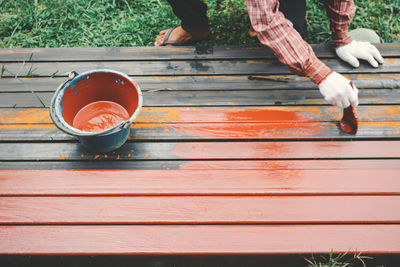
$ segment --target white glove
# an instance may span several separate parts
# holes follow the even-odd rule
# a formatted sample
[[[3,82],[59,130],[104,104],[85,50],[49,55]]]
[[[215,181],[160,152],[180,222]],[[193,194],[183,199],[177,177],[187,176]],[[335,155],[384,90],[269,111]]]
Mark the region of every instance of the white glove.
[[[325,98],[328,103],[336,106],[340,108],[346,108],[351,105],[355,108],[358,104],[358,89],[354,85],[352,86],[350,80],[349,80],[337,72],[333,72],[326,77],[318,86],[321,93]]]
[[[377,48],[368,42],[364,42],[358,41],[353,40],[351,43],[335,48],[336,54],[344,61],[345,61],[354,67],[359,67],[359,62],[357,58],[362,59],[368,61],[374,68],[378,67],[378,62],[382,65],[384,61],[380,53]]]

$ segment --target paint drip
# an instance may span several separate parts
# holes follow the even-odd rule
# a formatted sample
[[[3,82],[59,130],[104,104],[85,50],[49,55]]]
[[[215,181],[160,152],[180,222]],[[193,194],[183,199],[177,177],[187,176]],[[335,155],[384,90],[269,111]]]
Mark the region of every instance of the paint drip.
[[[98,132],[106,130],[124,121],[128,120],[130,116],[125,108],[117,103],[110,101],[97,101],[89,104],[80,109],[74,118],[72,126],[80,130],[90,132]]]

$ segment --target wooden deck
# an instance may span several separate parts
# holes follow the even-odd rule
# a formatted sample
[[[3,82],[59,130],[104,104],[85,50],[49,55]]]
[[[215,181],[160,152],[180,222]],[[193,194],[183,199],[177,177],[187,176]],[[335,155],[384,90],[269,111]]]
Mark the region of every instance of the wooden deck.
[[[87,255],[113,254],[146,255],[272,255],[305,253],[358,252],[365,254],[400,254],[400,44],[379,44],[379,48],[386,62],[376,70],[363,63],[356,70],[338,61],[328,46],[314,46],[317,55],[332,68],[352,80],[359,89],[359,129],[356,135],[343,134],[336,125],[343,111],[326,104],[315,85],[303,78],[292,75],[265,47],[161,48],[145,47],[107,48],[1,49],[0,112],[0,254]],[[117,151],[103,154],[85,152],[76,140],[60,131],[53,125],[49,116],[48,106],[54,91],[66,78],[65,73],[72,70],[80,72],[98,68],[114,69],[130,75],[143,89],[144,107],[132,128],[129,141]],[[254,74],[272,79],[263,81],[249,79]]]

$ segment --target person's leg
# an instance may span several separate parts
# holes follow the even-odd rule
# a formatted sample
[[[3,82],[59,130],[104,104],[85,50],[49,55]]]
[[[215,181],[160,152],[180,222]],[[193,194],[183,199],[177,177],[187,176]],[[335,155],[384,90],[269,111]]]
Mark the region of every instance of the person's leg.
[[[294,27],[301,35],[304,38],[307,32],[306,17],[306,0],[279,0],[280,4],[279,10],[284,14],[286,18],[290,20],[293,23]]]
[[[175,15],[181,20],[181,26],[177,27],[172,30],[169,29],[161,31],[154,44],[157,46],[165,45],[164,43],[165,41],[172,42],[176,41],[181,42],[190,42],[200,40],[205,38],[209,36],[209,27],[207,15],[207,5],[200,0],[167,0],[171,6]]]
[[[200,0],[167,0],[171,6],[175,15],[181,20],[181,25],[183,29],[189,32],[200,30],[208,25],[207,10],[207,5]]]

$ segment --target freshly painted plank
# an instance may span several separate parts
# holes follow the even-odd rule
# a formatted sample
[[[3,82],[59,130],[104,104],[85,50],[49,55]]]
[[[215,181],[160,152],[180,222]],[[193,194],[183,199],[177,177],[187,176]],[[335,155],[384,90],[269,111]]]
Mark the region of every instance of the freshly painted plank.
[[[199,195],[308,195],[312,194],[325,195],[367,195],[383,195],[387,194],[400,195],[400,169],[317,169],[311,170],[289,169],[293,163],[288,163],[287,169],[265,170],[79,170],[75,171],[67,170],[0,170],[0,196],[65,195]]]
[[[269,122],[305,122],[326,121],[330,122],[339,120],[342,116],[343,110],[332,106],[290,106],[288,107],[144,107],[135,121],[137,123],[185,123],[226,122],[230,123]],[[35,124],[52,123],[48,108],[22,108],[16,109],[4,108],[0,108],[0,124]],[[400,121],[400,105],[380,105],[378,106],[358,106],[356,109],[358,115],[359,121],[371,122],[394,121]]]
[[[115,62],[50,62],[17,63],[5,63],[3,64],[7,71],[3,73],[3,77],[23,77],[27,76],[50,77],[55,77],[64,76],[66,72],[74,70],[80,73],[86,71],[94,69],[111,69],[125,73],[132,76],[143,75],[181,75],[224,75],[231,74],[250,75],[255,74],[260,75],[283,74],[290,74],[289,69],[276,59],[266,60],[256,60],[233,60],[225,61],[217,60],[173,61],[154,61],[132,62],[125,61]],[[367,63],[361,62],[360,67],[355,69],[347,64],[336,59],[325,59],[323,62],[337,72],[346,73],[396,73],[400,72],[400,58],[390,58],[377,68],[373,68]]]
[[[0,224],[197,224],[257,224],[280,223],[300,224],[341,223],[400,223],[400,213],[398,209],[400,202],[400,196],[276,196],[272,197],[222,196],[203,196],[189,197],[185,196],[143,197],[132,197],[120,196],[118,197],[0,197]]]
[[[205,159],[315,159],[373,159],[380,158],[395,159],[400,158],[400,141],[303,141],[283,142],[279,141],[263,142],[233,142],[227,141],[225,142],[130,142],[126,143],[116,151],[108,153],[99,153],[87,152],[77,143],[0,143],[0,161],[53,160],[114,160],[118,159],[125,160],[164,160],[177,159],[181,160],[194,159],[200,160]]]
[[[241,58],[245,59],[252,58],[274,58],[273,53],[265,46],[257,45],[259,46],[225,46],[195,47],[191,46],[185,47],[98,47],[52,48],[6,48],[0,50],[0,62],[21,61],[78,61],[83,60],[87,61],[98,60],[104,61],[113,60],[149,60],[194,59],[222,59]],[[375,44],[383,57],[400,56],[400,47],[398,43],[387,43],[383,44]],[[323,58],[337,58],[330,45],[322,45],[312,44],[311,46],[318,57]]]
[[[260,89],[262,90],[283,89],[287,90],[298,89],[317,89],[316,85],[306,78],[293,75],[273,75],[261,76],[271,79],[283,80],[286,82],[280,82],[265,80],[250,80],[247,75],[237,75],[233,76],[164,76],[132,77],[143,91],[170,90],[250,90],[248,89],[256,90]],[[67,79],[62,77],[48,78],[43,77],[27,78],[20,78],[16,79],[14,77],[0,79],[0,92],[54,92],[59,85]],[[377,73],[370,73],[368,74],[345,74],[345,77],[352,80],[355,85],[360,89],[376,89],[378,88],[391,89],[400,87],[400,74],[396,73],[387,73],[383,74]]]
[[[155,255],[166,254],[170,255],[181,254],[282,254],[305,253],[328,253],[361,252],[365,254],[384,254],[400,253],[400,224],[387,224],[385,225],[241,225],[175,226],[177,225],[153,226],[139,225],[89,226],[0,226],[0,253],[5,254],[68,254],[73,255],[94,254],[134,254],[138,255],[149,254]]]
[[[179,169],[200,170],[271,170],[269,169],[278,170],[295,170],[312,169],[317,170],[336,169],[334,170],[343,169],[400,169],[400,160],[382,159],[384,160],[317,160],[319,161],[311,160],[259,160],[243,161],[237,160],[225,161],[221,160],[217,161],[187,161],[179,164]]]
[[[50,169],[71,170],[80,170],[84,169],[88,170],[133,169],[177,169],[200,170],[273,170],[278,169],[282,170],[301,169],[369,169],[400,169],[400,159],[379,159],[373,160],[369,159],[357,160],[352,159],[348,160],[287,160],[247,160],[246,161],[236,160],[200,161],[202,160],[186,161],[173,160],[163,161],[120,161],[122,160],[107,161],[107,165],[102,161],[24,161],[20,162],[0,161],[0,170],[46,170]]]
[[[270,105],[274,106],[289,105],[326,105],[328,104],[318,90],[282,90],[247,90],[229,91],[225,90],[221,91],[212,90],[204,91],[176,91],[162,90],[160,91],[148,91],[143,93],[143,106],[157,107],[158,106],[164,107],[173,106],[251,106]],[[54,94],[53,92],[19,92],[17,93],[0,93],[0,108],[13,107],[37,107],[50,106],[50,101]],[[393,105],[400,104],[400,90],[386,89],[362,89],[359,94],[359,101],[360,105],[377,104]]]
[[[285,123],[285,122],[273,123],[176,123],[149,124],[139,123],[133,124],[128,140],[134,141],[151,140],[168,141],[179,140],[210,139],[244,139],[248,140],[255,139],[286,139],[307,140],[312,139],[349,140],[395,138],[400,138],[400,121],[394,122],[360,122],[358,126],[359,128],[356,135],[352,135],[344,134],[338,127],[337,122],[299,122]],[[51,124],[0,124],[0,141],[26,142],[29,141],[35,142],[40,141],[64,141],[68,142],[75,141],[76,138],[57,129],[55,125]]]

